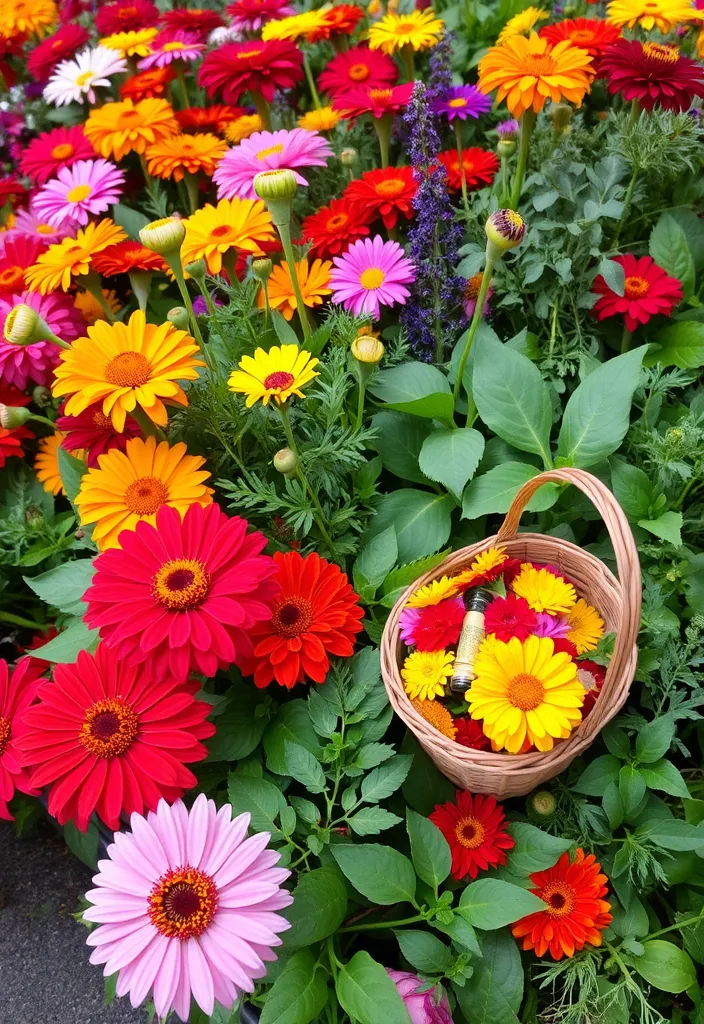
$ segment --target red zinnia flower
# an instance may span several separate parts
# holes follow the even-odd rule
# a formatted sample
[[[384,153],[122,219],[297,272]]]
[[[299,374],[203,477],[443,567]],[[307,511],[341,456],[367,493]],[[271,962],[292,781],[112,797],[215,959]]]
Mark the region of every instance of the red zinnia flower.
[[[22,440],[32,438],[35,436],[28,428],[21,426],[7,429],[0,426],[0,468],[4,467],[7,459],[11,457],[23,457],[25,453],[22,447]]]
[[[92,258],[92,266],[97,272],[106,276],[114,276],[121,273],[128,273],[135,270],[142,271],[165,270],[165,264],[162,257],[140,244],[140,242],[129,239],[113,245],[95,254]]]
[[[449,844],[452,855],[452,877],[458,880],[468,877],[475,879],[479,871],[484,871],[506,864],[506,851],[513,848],[515,841],[503,828],[506,821],[502,806],[491,796],[473,795],[466,791],[457,790],[455,801],[436,806],[429,818],[441,831]]]
[[[201,687],[197,681],[180,682],[161,673],[156,676],[123,662],[118,653],[100,643],[94,655],[81,651],[75,663],[55,665],[52,682],[43,681],[37,691],[38,703],[25,712],[18,740],[23,766],[30,768],[30,783],[38,789],[49,785],[48,811],[62,824],[74,819],[78,829],[85,832],[94,809],[109,828],[120,829],[120,815],[155,810],[161,797],[172,803],[198,782],[186,764],[204,760],[208,751],[201,741],[215,734],[215,725],[206,721],[212,706],[194,697]]]
[[[621,29],[603,20],[580,17],[575,19],[566,19],[555,24],[543,26],[539,31],[539,35],[547,40],[553,46],[564,40],[570,41],[574,46],[584,49],[594,58],[598,57],[621,36]]]
[[[692,59],[679,55],[678,47],[664,44],[621,39],[608,49],[599,62],[598,75],[607,78],[609,93],[621,93],[626,101],[637,100],[643,109],[650,111],[657,105],[671,111],[683,111],[689,108],[694,97],[704,97],[704,68]]]
[[[468,714],[454,719],[454,724],[457,730],[455,738],[456,742],[466,747],[477,750],[491,750],[491,743],[488,737],[484,733],[480,723],[471,719]]]
[[[20,170],[37,185],[44,184],[50,177],[56,177],[63,168],[69,167],[80,160],[94,159],[96,155],[94,148],[84,134],[81,126],[59,127],[42,133],[30,142],[24,150],[20,160]]]
[[[20,236],[3,240],[0,235],[0,246],[2,250],[0,257],[0,295],[7,294],[21,293],[26,287],[23,273],[36,262],[38,256],[47,248],[36,240],[26,236]]]
[[[31,50],[27,58],[27,69],[33,78],[42,83],[47,81],[56,65],[62,60],[72,57],[90,38],[89,32],[81,26],[76,24],[67,24],[61,26],[57,31]]]
[[[394,87],[373,88],[365,87],[351,89],[334,97],[332,107],[340,112],[342,118],[349,119],[355,119],[365,114],[370,114],[376,118],[380,118],[387,114],[395,114],[409,103],[414,86],[414,82]]]
[[[135,31],[156,26],[161,18],[161,13],[155,5],[149,0],[117,0],[117,2],[105,4],[99,8],[95,17],[96,30],[100,36],[106,36],[125,31]]]
[[[591,289],[601,296],[593,307],[593,311],[599,320],[614,316],[624,316],[626,329],[633,331],[641,324],[647,323],[652,316],[659,314],[670,315],[672,310],[684,298],[680,280],[668,275],[664,269],[656,264],[650,256],[636,257],[627,253],[612,258],[623,267],[625,278],[624,295],[619,295],[608,286],[602,275],[597,275]]]
[[[305,218],[302,225],[302,240],[312,242],[310,253],[315,256],[326,257],[340,254],[351,243],[369,234],[368,220],[355,205],[344,196],[340,199],[332,199],[328,206]]]
[[[459,638],[465,614],[464,601],[459,597],[452,597],[433,605],[417,608],[405,608],[401,614],[399,626],[401,638],[406,645],[415,647],[418,651],[434,652],[443,650],[456,644]]]
[[[139,73],[129,78],[119,88],[121,99],[130,99],[135,103],[144,99],[165,97],[169,84],[177,77],[171,66],[159,68],[154,68]]]
[[[552,868],[529,875],[535,887],[531,891],[545,902],[546,908],[519,920],[512,928],[513,937],[523,940],[522,949],[535,951],[537,956],[542,958],[548,950],[555,961],[565,956],[569,957],[589,943],[594,946],[602,945],[602,933],[612,921],[610,904],[602,898],[608,893],[606,876],[600,873],[601,867],[592,853],[586,856],[581,848],[576,850],[574,862],[570,863],[569,855],[566,851]]]
[[[102,401],[90,406],[77,416],[58,416],[56,423],[57,429],[65,434],[60,446],[69,453],[83,448],[86,453],[86,462],[89,467],[98,466],[98,456],[116,448],[125,453],[128,440],[141,435],[140,426],[128,415],[122,432],[116,432],[110,418],[105,416],[102,411]]]
[[[268,103],[272,101],[276,89],[290,89],[303,79],[303,54],[292,42],[284,40],[254,41],[228,44],[207,54],[198,74],[198,82],[211,98],[220,89],[226,103],[235,103],[244,92],[260,93]]]
[[[8,804],[16,791],[35,796],[39,793],[30,785],[28,773],[23,769],[20,759],[21,756],[17,741],[21,726],[21,718],[34,699],[39,685],[46,680],[38,679],[39,671],[30,658],[21,658],[11,673],[6,661],[0,659],[0,820],[14,820],[8,809]]]
[[[601,691],[605,678],[605,667],[591,660],[585,659],[577,662],[577,677],[587,691],[582,708],[582,719],[586,718],[593,708]]]
[[[507,642],[511,637],[515,636],[523,642],[537,627],[537,615],[530,607],[525,599],[509,592],[505,598],[496,597],[487,608],[485,614],[485,629],[487,634],[495,634],[500,641]]]
[[[414,215],[413,201],[418,187],[411,167],[393,167],[384,169],[378,169],[365,172],[360,179],[354,180],[346,187],[343,197],[355,203],[369,222],[380,215],[386,228],[391,230],[395,226],[401,213],[408,220]]]
[[[188,8],[177,8],[165,12],[162,16],[162,25],[169,30],[182,30],[199,34],[201,43],[205,41],[210,33],[224,24],[222,17],[219,12],[210,9]]]
[[[271,604],[279,589],[274,579],[275,561],[262,553],[267,540],[260,532],[248,532],[249,523],[240,517],[229,518],[215,503],[206,506],[190,505],[182,521],[177,509],[164,505],[157,511],[155,527],[143,521],[132,531],[123,531],[120,536],[121,549],[110,549],[96,557],[94,579],[84,598],[89,606],[84,618],[129,663],[144,663],[145,670],[155,678],[167,674],[183,680],[194,670],[212,678],[217,671],[252,654],[250,636],[255,625],[271,616]]]
[[[483,150],[479,147],[473,147],[462,150],[463,167],[468,191],[472,191],[491,184],[499,168],[499,160],[493,152]],[[456,190],[461,189],[462,178],[457,151],[453,149],[439,153],[439,159],[445,168],[449,187]]]
[[[338,54],[329,62],[324,70],[318,77],[320,89],[333,95],[346,92],[353,88],[363,87],[374,88],[386,88],[394,84],[398,78],[398,68],[391,57],[379,51],[374,51],[365,46],[358,46]]]
[[[183,132],[199,132],[210,129],[217,132],[221,132],[224,126],[249,112],[243,107],[221,104],[213,104],[208,107],[190,107],[174,113]]]
[[[0,207],[4,206],[8,199],[14,207],[18,200],[24,199],[27,194],[27,190],[25,187],[13,173],[7,176],[0,178]]]
[[[313,552],[304,558],[296,551],[286,553],[276,552],[273,557],[278,569],[277,581],[282,589],[275,602],[272,616],[268,621],[259,623],[252,632],[254,651],[243,671],[246,676],[253,671],[256,687],[263,688],[274,680],[289,689],[307,677],[318,683],[323,683],[330,668],[329,655],[348,657],[352,655],[355,635],[362,630],[363,611],[345,573]]]

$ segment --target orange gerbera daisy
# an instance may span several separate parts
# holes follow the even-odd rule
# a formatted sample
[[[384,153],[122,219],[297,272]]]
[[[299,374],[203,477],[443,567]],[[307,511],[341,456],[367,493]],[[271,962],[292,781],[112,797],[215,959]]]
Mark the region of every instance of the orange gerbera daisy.
[[[305,306],[311,308],[322,304],[325,297],[333,292],[329,285],[332,262],[317,259],[309,266],[309,259],[305,258],[294,265]],[[275,267],[267,283],[268,293],[270,305],[280,311],[286,320],[291,320],[297,307],[297,302],[288,263],[282,263]],[[263,290],[259,290],[258,306],[263,307],[265,303]]]
[[[163,270],[166,266],[162,257],[143,246],[140,242],[129,239],[110,246],[93,256],[92,264],[95,270],[101,274],[110,277],[122,273],[129,273],[135,271],[144,271]]]
[[[514,937],[522,940],[523,950],[535,950],[537,956],[542,958],[548,950],[553,959],[559,960],[564,956],[570,957],[587,944],[601,946],[603,932],[612,921],[611,906],[603,897],[607,895],[607,876],[601,873],[601,867],[593,854],[586,855],[581,848],[576,850],[574,862],[570,863],[569,853],[565,852],[551,869],[531,874],[530,878],[536,888],[531,891],[545,902],[545,909],[523,918],[511,927]]]
[[[548,98],[556,103],[564,99],[580,107],[594,74],[591,58],[587,51],[573,45],[568,39],[551,46],[548,40],[531,33],[530,37],[516,36],[507,39],[502,45],[492,47],[479,64],[479,87],[482,92],[489,93],[496,89],[499,103],[505,99],[509,110],[515,118],[530,110],[539,113]]]
[[[139,73],[127,79],[120,87],[119,91],[122,99],[130,99],[136,103],[144,99],[163,97],[166,93],[169,85],[176,77],[175,73],[171,67],[149,69]]]
[[[222,270],[224,253],[233,248],[256,255],[265,254],[259,243],[274,243],[276,239],[271,217],[263,201],[258,200],[234,198],[221,200],[216,207],[208,203],[183,222],[187,232],[180,253],[184,265],[202,258],[206,260],[210,273],[217,274]]]
[[[109,246],[122,241],[127,237],[124,231],[118,227],[108,218],[103,218],[96,224],[91,223],[77,232],[76,238],[65,238],[59,243],[53,245],[38,257],[36,263],[25,271],[25,281],[30,289],[40,291],[43,296],[58,289],[68,290],[76,277],[89,274],[93,256]]]
[[[228,146],[225,141],[210,133],[198,133],[194,134],[181,134],[162,139],[149,146],[145,153],[149,173],[156,177],[181,181],[186,173],[196,174],[200,171],[209,177],[213,174],[219,162],[227,151]]]
[[[91,292],[79,290],[74,297],[74,304],[84,317],[87,326],[93,326],[96,322],[107,320],[105,311],[96,298]],[[122,304],[114,290],[102,288],[102,295],[113,315],[117,315],[121,308]]]
[[[580,17],[575,19],[567,19],[541,28],[539,34],[553,45],[567,39],[572,45],[586,50],[593,59],[602,55],[610,45],[621,37],[621,29],[617,26],[595,18]]]
[[[119,102],[113,102],[92,110],[84,126],[84,132],[101,156],[119,161],[132,151],[142,155],[148,146],[163,139],[178,134],[179,126],[171,106],[165,99],[151,98],[134,103],[129,99]]]

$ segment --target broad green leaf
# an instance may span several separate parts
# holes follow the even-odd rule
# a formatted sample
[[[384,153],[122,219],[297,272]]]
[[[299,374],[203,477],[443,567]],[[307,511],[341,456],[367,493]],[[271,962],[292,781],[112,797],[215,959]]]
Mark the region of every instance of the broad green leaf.
[[[397,815],[377,806],[368,806],[360,809],[347,819],[350,827],[355,834],[362,836],[375,835],[400,823],[403,819]]]
[[[311,794],[321,793],[325,790],[326,782],[325,775],[320,764],[314,755],[301,745],[287,740],[284,745],[285,755],[286,772],[303,786]]]
[[[271,310],[271,316],[272,322],[278,339],[281,344],[299,344],[298,336],[293,328],[278,310]]]
[[[622,265],[614,260],[606,259],[601,260],[598,268],[598,272],[604,279],[608,287],[618,296],[623,296],[625,291],[625,273]]]
[[[404,481],[414,483],[427,483],[427,479],[419,467],[419,456],[423,443],[432,430],[432,425],[430,421],[397,412],[381,411],[372,418],[372,425],[376,432],[372,445],[378,453],[385,468]]]
[[[643,777],[636,768],[627,764],[620,769],[618,782],[619,792],[623,805],[625,815],[627,820],[634,814],[646,793],[646,784]]]
[[[592,796],[602,797],[608,784],[618,780],[621,763],[619,759],[611,755],[603,755],[591,762],[579,778],[572,788],[577,792]]]
[[[463,987],[456,987],[455,992],[460,1006],[469,1024],[518,1024],[518,1013],[523,997],[524,976],[518,944],[509,930],[486,933],[482,938],[482,958],[474,962],[473,974]]]
[[[681,993],[696,983],[696,973],[693,962],[687,953],[672,943],[664,940],[656,939],[644,943],[643,956],[631,958],[634,968],[648,983],[663,991],[674,993]]]
[[[407,807],[407,829],[410,841],[412,862],[418,875],[422,880],[435,889],[448,877],[451,867],[451,851],[443,834],[432,821]]]
[[[452,429],[444,428],[433,431],[425,440],[420,453],[419,464],[422,471],[429,479],[441,483],[454,495],[460,497],[467,482],[474,475],[484,450],[484,438],[478,431],[471,428]]]
[[[449,537],[451,529],[451,511],[454,503],[449,496],[407,488],[403,488],[381,496],[377,506],[377,513],[371,522],[367,536],[375,537],[392,525],[396,528],[399,560],[403,562],[412,561],[420,557],[435,552],[445,544]]]
[[[650,520],[642,519],[638,521],[638,525],[650,533],[671,544],[676,547],[682,547],[681,530],[684,522],[682,513],[673,511],[667,511],[654,520]]]
[[[361,785],[361,799],[369,803],[376,803],[391,796],[403,783],[411,767],[413,758],[409,755],[400,754],[393,757],[383,764],[369,772],[363,779]]]
[[[336,981],[336,991],[341,1007],[355,1024],[411,1024],[411,1018],[393,982],[382,965],[378,963],[365,951],[358,951],[347,964],[340,969]]]
[[[675,731],[674,719],[664,716],[647,723],[636,733],[635,750],[638,761],[648,763],[657,761],[665,756],[669,750],[673,740]]]
[[[688,245],[687,236],[682,226],[668,213],[663,213],[652,230],[649,242],[649,252],[656,263],[681,282],[685,299],[693,293],[695,275],[693,258]]]
[[[624,818],[624,809],[617,782],[610,782],[605,788],[602,800],[602,806],[609,822],[610,827],[613,833],[623,822]]]
[[[411,862],[403,855],[390,847],[376,844],[352,845],[340,845],[331,846],[331,851],[343,873],[357,890],[373,902],[382,905],[392,905],[398,902],[413,902],[416,886],[416,876]]]
[[[460,902],[463,915],[474,927],[484,930],[492,931],[515,922],[521,918],[544,908],[544,902],[529,891],[511,883],[498,879],[484,878],[472,883],[463,890]]]
[[[404,958],[423,974],[442,975],[447,971],[452,960],[452,955],[448,946],[430,932],[412,929],[394,931]]]
[[[694,851],[704,855],[704,828],[690,824],[679,819],[665,818],[649,822],[636,828],[635,836],[649,839],[653,843],[667,851],[685,852]]]
[[[90,868],[95,869],[97,864],[99,852],[99,832],[96,824],[93,820],[89,822],[88,829],[84,832],[80,832],[71,820],[63,827],[64,839],[72,853]]]
[[[137,210],[119,203],[113,205],[112,210],[112,218],[115,224],[122,228],[133,240],[139,241],[139,231],[150,222],[150,218],[146,216]]]
[[[265,708],[265,697],[261,691],[256,691],[250,686],[239,685],[233,687],[227,694],[228,702],[223,713],[217,716],[217,732],[207,743],[209,752],[207,761],[234,761],[246,758],[253,752],[259,743],[268,723],[267,715],[259,713]]]
[[[94,651],[99,639],[99,630],[89,629],[81,619],[73,618],[68,621],[60,633],[46,644],[34,650],[32,654],[37,657],[53,663],[64,664],[73,663],[82,650]]]
[[[687,800],[691,795],[684,779],[676,767],[669,761],[664,758],[653,763],[639,766],[639,771],[649,789],[663,792]]]
[[[562,853],[569,849],[572,844],[570,840],[551,835],[537,827],[525,822],[511,822],[507,829],[515,840],[515,846],[508,853],[507,867],[514,875],[524,878],[535,872],[548,869],[556,863]]]
[[[382,602],[385,607],[391,607],[406,588],[421,576],[444,560],[449,552],[445,550],[430,555],[401,566],[391,571],[384,581],[383,590],[384,598]]]
[[[614,904],[612,908],[613,916],[613,927],[617,934],[623,937],[630,937],[641,938],[649,932],[649,921],[646,909],[635,894],[631,893],[630,898],[625,906]]]
[[[631,522],[648,517],[653,498],[654,484],[643,470],[619,459],[613,462],[611,466],[611,481],[613,493]]]
[[[87,608],[82,598],[91,583],[95,570],[91,559],[81,559],[75,561],[67,562],[35,577],[24,577],[24,581],[44,602],[57,608],[63,613],[71,615],[83,615]]]
[[[448,379],[438,368],[427,363],[417,362],[406,362],[391,368],[380,371],[369,388],[370,393],[390,408],[418,416],[447,421],[453,416],[454,404]]]
[[[272,987],[267,991],[265,1004],[260,1019],[260,1024],[312,1024],[317,1020],[327,1001],[327,991],[326,974],[316,963],[311,953],[307,950],[301,950],[290,959]]]
[[[696,321],[680,321],[660,329],[654,336],[648,339],[655,343],[649,348],[644,360],[644,365],[649,367],[658,364],[665,366],[674,366],[684,369],[693,369],[704,365],[704,324]]]
[[[79,460],[59,446],[57,450],[57,457],[59,472],[65,493],[70,501],[74,502],[80,488],[82,477],[87,471],[88,467],[85,463]]]
[[[228,798],[233,808],[234,816],[247,811],[251,816],[251,825],[254,831],[266,831],[281,839],[282,835],[275,822],[286,804],[285,798],[277,786],[265,779],[230,772],[228,778]]]
[[[481,957],[481,951],[474,928],[459,914],[454,914],[452,921],[448,923],[438,921],[437,918],[433,921],[433,926],[451,938],[456,946],[464,947],[468,951],[478,957]]]
[[[475,519],[488,514],[507,512],[520,488],[540,472],[534,467],[525,463],[513,462],[506,462],[475,478],[467,485],[463,495],[462,518]],[[559,497],[559,491],[557,485],[550,483],[540,487],[527,506],[528,511],[544,511],[553,506]]]
[[[367,583],[375,590],[384,580],[396,563],[398,556],[398,547],[395,529],[392,525],[369,541],[362,550],[354,563],[353,574],[356,583],[358,577]]]
[[[285,946],[290,948],[310,945],[321,940],[334,933],[344,920],[348,901],[346,885],[338,870],[331,866],[324,866],[302,874],[293,892],[293,904],[282,912],[293,927],[283,935]]]
[[[413,754],[413,764],[402,789],[403,795],[407,803],[419,813],[426,816],[432,812],[436,804],[455,800],[455,787],[440,773],[431,760],[424,752],[410,732],[406,732],[401,747],[403,753]]]
[[[285,759],[285,742],[288,741],[300,744],[316,756],[320,753],[321,748],[309,715],[306,702],[300,698],[284,704],[280,709],[276,718],[266,729],[263,739],[268,769],[276,774],[283,775],[287,774]]]

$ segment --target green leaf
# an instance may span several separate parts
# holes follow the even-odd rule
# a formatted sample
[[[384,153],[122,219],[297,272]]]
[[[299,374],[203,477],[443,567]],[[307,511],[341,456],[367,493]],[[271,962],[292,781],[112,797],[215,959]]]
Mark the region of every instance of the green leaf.
[[[65,842],[74,855],[90,868],[95,869],[97,864],[99,851],[99,833],[95,821],[91,820],[85,832],[79,831],[73,822],[69,821],[63,828]]]
[[[634,957],[632,961],[635,969],[650,984],[663,991],[674,993],[681,993],[696,983],[696,973],[693,962],[688,954],[672,943],[664,940],[655,939],[644,943],[644,953],[639,957]]]
[[[449,846],[443,834],[432,821],[407,807],[407,829],[410,841],[412,862],[418,875],[422,880],[435,889],[447,878],[450,872],[452,858]]]
[[[336,991],[341,1006],[350,1019],[360,1024],[410,1024],[411,1019],[399,994],[395,985],[384,968],[365,951],[358,951],[349,962],[340,969],[336,981]],[[268,1024],[265,1020],[260,1024]]]
[[[624,810],[623,803],[620,796],[618,786],[616,782],[610,782],[605,788],[602,800],[602,806],[609,822],[610,827],[613,833],[623,822],[624,818]]]
[[[562,853],[569,849],[572,844],[570,840],[551,835],[526,822],[512,822],[508,829],[515,841],[515,846],[508,853],[507,867],[514,875],[524,878],[535,872],[548,869],[556,863]]]
[[[150,218],[136,210],[119,203],[113,205],[112,210],[112,218],[115,224],[122,228],[133,240],[139,241],[139,231],[150,222]]]
[[[260,1024],[312,1024],[317,1020],[327,1001],[327,988],[325,972],[316,963],[311,953],[307,950],[301,950],[290,959],[272,987],[267,991],[265,1004],[260,1019]]]
[[[525,916],[544,908],[544,902],[527,890],[508,882],[498,879],[484,878],[470,884],[462,893],[460,904],[464,916],[474,927],[484,930],[492,931],[514,922]]]
[[[675,732],[674,722],[672,718],[664,716],[647,723],[637,732],[635,746],[635,750],[638,761],[648,763],[660,760],[669,751]]]
[[[378,453],[385,468],[404,481],[414,483],[427,483],[427,479],[419,467],[419,456],[423,443],[432,430],[432,425],[430,421],[397,412],[383,411],[372,416],[372,426],[377,433],[371,445]]]
[[[649,252],[653,259],[671,275],[677,278],[682,284],[685,299],[693,293],[695,275],[693,258],[688,245],[687,236],[682,226],[668,213],[663,213],[651,232],[649,243]]]
[[[613,926],[616,933],[622,937],[632,937],[639,938],[645,936],[649,930],[649,921],[647,911],[634,892],[630,892],[630,897],[625,905],[613,905]]]
[[[88,559],[82,559],[74,561],[67,562],[35,577],[24,577],[24,581],[44,602],[57,608],[63,613],[71,615],[83,615],[87,608],[82,597],[90,585],[95,571],[92,560]]]
[[[649,348],[644,360],[644,365],[648,367],[658,364],[665,366],[675,366],[682,369],[693,369],[704,365],[704,324],[696,321],[681,321],[661,328],[650,340],[656,343]]]
[[[240,685],[232,688],[228,694],[228,702],[223,713],[217,716],[217,732],[207,743],[209,752],[207,761],[236,761],[248,757],[258,745],[267,726],[267,716],[256,713],[265,706],[265,699],[261,691],[256,691],[251,687]]]
[[[340,845],[331,846],[331,851],[343,873],[357,890],[374,903],[382,905],[392,905],[398,902],[413,902],[415,897],[416,877],[412,864],[405,856],[390,847],[376,844],[357,845]]]
[[[384,581],[383,588],[384,598],[382,602],[385,607],[391,607],[406,588],[421,576],[444,560],[449,552],[445,550],[430,555],[401,566],[391,571]]]
[[[563,465],[585,468],[595,465],[613,453],[620,445],[628,430],[632,397],[639,380],[645,348],[641,347],[606,362],[589,374],[578,386],[570,397],[564,412],[558,445],[558,461]]]
[[[624,729],[618,726],[612,721],[606,726],[602,732],[602,738],[611,754],[623,761],[629,760],[631,756],[631,745],[627,734]]]
[[[384,580],[396,563],[398,558],[398,546],[395,529],[392,525],[369,541],[362,550],[354,564],[353,573],[356,589],[361,590],[357,583],[358,578],[367,583],[374,591]]]
[[[618,782],[619,792],[623,805],[625,816],[627,820],[638,808],[646,793],[646,784],[644,779],[636,768],[627,764],[620,769]]]
[[[308,699],[308,709],[310,717],[317,734],[325,738],[330,738],[335,730],[339,714],[335,707],[321,695],[319,689],[311,689]]]
[[[272,323],[278,339],[281,344],[299,344],[298,336],[293,328],[278,310],[272,310],[271,315]]]
[[[433,927],[448,935],[456,946],[462,947],[477,957],[481,957],[481,950],[477,939],[475,929],[459,914],[454,914],[452,921],[448,923],[438,921],[437,918],[433,921]]]
[[[653,498],[654,487],[653,483],[644,471],[621,460],[615,460],[611,467],[611,480],[613,493],[629,520],[634,521],[648,517]]]
[[[426,816],[431,813],[436,805],[455,800],[455,788],[444,775],[440,773],[431,760],[424,752],[410,732],[406,732],[401,748],[402,752],[413,754],[413,763],[402,790],[406,802],[422,815]]]
[[[250,812],[252,830],[259,832],[266,831],[279,838],[283,836],[274,822],[286,805],[285,798],[277,786],[265,779],[231,772],[228,777],[228,798],[235,814]]]
[[[369,392],[392,409],[418,416],[447,421],[453,417],[454,405],[450,385],[446,377],[438,368],[427,363],[417,362],[406,362],[391,368],[380,371],[369,388]]]
[[[478,339],[475,355],[472,392],[481,419],[493,432],[518,449],[540,455],[546,465],[551,465],[550,446],[550,434],[552,423],[552,406],[548,389],[537,366],[518,352],[486,335]]]
[[[376,803],[391,796],[403,783],[411,767],[413,759],[411,755],[398,754],[367,774],[361,783],[361,799],[369,803]]]
[[[682,513],[673,511],[667,511],[654,520],[648,520],[642,519],[637,522],[639,526],[663,540],[677,547],[682,547],[681,530],[684,522]]]
[[[429,479],[441,483],[455,496],[461,496],[467,482],[474,474],[484,451],[485,439],[478,431],[471,428],[454,429],[444,428],[433,431],[425,440],[420,453],[419,464],[422,471]]]
[[[282,912],[293,927],[283,935],[285,946],[290,948],[310,945],[321,940],[334,933],[341,925],[346,914],[348,899],[346,886],[339,872],[332,866],[324,866],[302,874],[293,892],[293,904]]]
[[[392,525],[396,528],[399,559],[404,563],[435,552],[445,544],[449,537],[451,529],[451,513],[454,501],[448,496],[407,488],[403,488],[381,496],[377,506],[377,512],[367,532],[367,536],[375,537]]]
[[[325,775],[321,766],[316,757],[300,744],[285,740],[285,754],[286,772],[303,786],[310,793],[321,793],[325,790],[326,782]]]
[[[73,618],[68,621],[64,629],[55,637],[46,644],[34,650],[33,655],[49,662],[63,664],[73,663],[82,650],[94,651],[99,639],[99,631],[95,629],[89,629],[81,619]]]
[[[464,490],[462,513],[462,518],[476,519],[489,514],[507,512],[521,487],[540,472],[534,467],[525,463],[513,462],[506,462],[473,479]],[[527,506],[527,511],[544,511],[553,506],[560,495],[556,484],[550,483],[540,487]]]
[[[400,823],[403,819],[387,810],[374,806],[362,808],[346,820],[354,833],[361,836],[372,835],[377,835],[381,832]]]
[[[638,827],[635,832],[635,836],[649,839],[654,844],[667,851],[683,852],[692,851],[704,853],[704,828],[689,824],[684,821],[673,818],[664,818],[648,822]]]
[[[300,744],[316,756],[322,751],[308,712],[307,704],[304,700],[296,699],[285,704],[281,707],[276,718],[265,731],[263,742],[269,770],[280,775],[287,774],[285,755],[285,742],[288,741]]]
[[[406,959],[418,970],[424,974],[439,975],[445,974],[451,964],[452,956],[449,947],[434,935],[426,931],[411,929],[395,930],[401,952]]]
[[[464,986],[455,988],[458,1002],[469,1024],[518,1024],[518,1013],[523,997],[524,976],[518,944],[508,931],[497,931],[485,934],[482,938],[482,958],[474,963],[474,972]]]
[[[88,467],[85,463],[79,460],[59,446],[57,450],[57,457],[59,472],[65,493],[70,501],[74,502],[80,488],[82,477],[87,471]]]
[[[622,265],[614,260],[606,259],[602,259],[598,268],[598,272],[604,279],[608,287],[618,296],[623,296],[625,292],[625,273]]]
[[[654,763],[640,766],[639,770],[648,788],[666,793],[687,800],[691,795],[684,779],[676,767],[669,761],[664,758]]]
[[[577,792],[592,796],[602,797],[609,783],[618,781],[621,764],[619,759],[611,755],[603,755],[591,762],[572,788]]]

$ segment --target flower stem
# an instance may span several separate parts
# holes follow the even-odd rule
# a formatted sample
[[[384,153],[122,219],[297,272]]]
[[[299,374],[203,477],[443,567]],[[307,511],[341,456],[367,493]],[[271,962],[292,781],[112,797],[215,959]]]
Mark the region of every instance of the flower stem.
[[[165,440],[165,434],[150,418],[140,405],[137,404],[130,414],[137,422],[145,438],[151,436],[161,440]]]
[[[703,922],[704,920],[704,911],[699,914],[685,919],[663,928],[648,935],[640,941],[644,943],[650,941],[670,932]]]
[[[34,630],[44,630],[47,624],[28,619],[5,611],[0,611],[0,621],[10,624]]]
[[[389,159],[390,143],[392,124],[392,117],[388,114],[384,114],[379,118],[373,118],[374,127],[379,141],[381,163],[382,169],[386,169],[389,165]]]
[[[31,414],[28,421],[32,421],[41,423],[49,427],[54,431],[56,430],[56,426],[55,422],[44,416],[37,414]]]
[[[314,507],[314,518],[320,532],[331,554],[335,557],[335,547],[325,525],[325,516],[316,493],[309,484],[300,466],[300,457],[291,426],[287,403],[277,403],[276,407],[280,416],[289,448],[299,457],[299,463],[296,474],[304,490],[309,496]]]
[[[624,326],[621,343],[620,349],[621,353],[625,353],[629,351],[631,347],[632,337],[633,332],[628,329],[624,323]]]
[[[270,119],[269,106],[262,93],[258,90],[251,90],[251,95],[257,112],[262,122],[264,130],[270,130],[271,126]]]
[[[313,102],[316,109],[320,109],[321,105],[320,99],[316,87],[309,61],[308,56],[304,53],[304,69]]]
[[[463,383],[464,372],[475,335],[481,318],[484,305],[490,284],[496,260],[488,256],[487,257],[474,312],[463,351],[459,362],[457,376],[455,383],[453,396],[455,404],[457,403]],[[473,398],[467,390],[468,404],[467,422],[472,419],[476,411]]]
[[[312,333],[298,279],[296,265],[291,238],[290,223],[275,222],[283,245],[285,257],[289,269],[293,290],[297,304],[297,310],[305,341],[311,338]]]
[[[467,189],[466,174],[463,161],[463,153],[461,137],[461,130],[459,118],[455,118],[453,124],[457,151],[459,171],[460,171],[462,196],[463,204],[466,215],[469,216],[469,209]]]
[[[190,102],[186,82],[184,77],[183,68],[180,61],[176,61],[176,73],[184,109],[186,109],[190,106]]]
[[[164,259],[172,270],[178,286],[193,329],[193,335],[198,343],[210,369],[215,369],[211,364],[210,354],[206,348],[193,308],[192,301],[185,280],[181,264],[180,253],[173,255],[164,255]]]
[[[213,317],[216,313],[216,308],[210,293],[204,282],[198,281],[197,283],[202,296],[205,302],[208,314]]]
[[[87,274],[83,276],[81,282],[89,293],[96,299],[103,311],[108,322],[115,323],[115,318],[111,309],[103,293],[100,279],[95,271],[91,270]]]
[[[536,121],[536,113],[530,109],[525,111],[521,118],[520,127],[520,136],[517,165],[514,176],[509,207],[514,210],[518,209],[519,202],[529,154],[531,140]]]
[[[199,204],[199,185],[197,177],[189,173],[185,173],[185,180],[189,206],[191,214],[195,213],[197,211]]]
[[[626,220],[631,203],[633,193],[640,168],[636,166],[633,171],[627,190],[624,197],[624,203],[622,213],[613,236],[610,247],[612,250],[616,248],[619,240],[622,229]]]
[[[401,50],[402,55],[405,65],[408,82],[414,82],[415,78],[414,53],[413,47],[409,44],[405,44]]]
[[[128,275],[133,293],[137,299],[140,310],[146,311],[152,276],[150,271],[144,271],[137,269],[133,269]]]
[[[419,914],[409,918],[385,922],[375,922],[367,924],[363,923],[358,923],[352,926],[339,928],[337,934],[352,932],[356,932],[362,930],[373,930],[394,928],[412,924],[426,920],[425,915]]]

